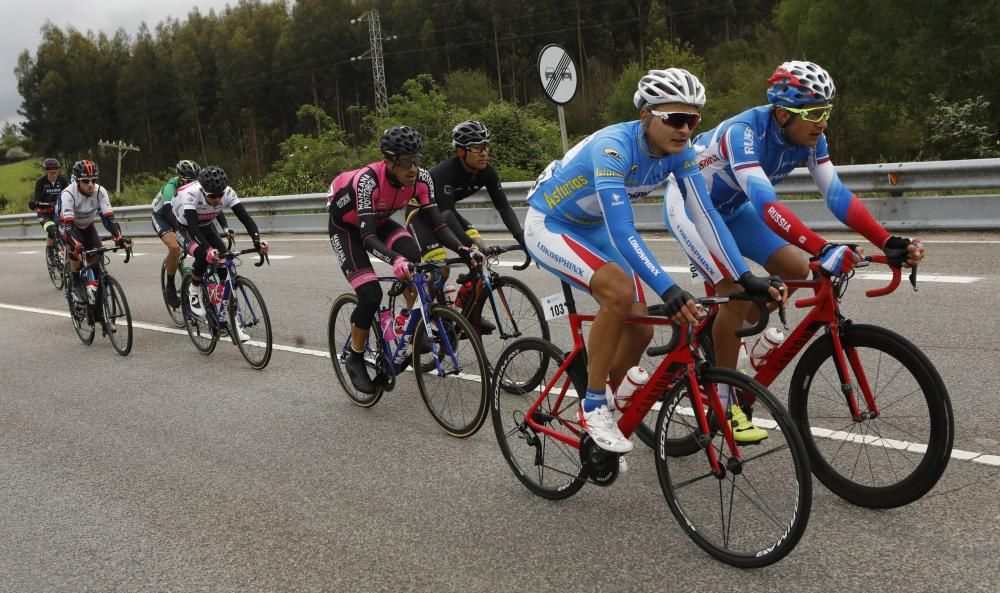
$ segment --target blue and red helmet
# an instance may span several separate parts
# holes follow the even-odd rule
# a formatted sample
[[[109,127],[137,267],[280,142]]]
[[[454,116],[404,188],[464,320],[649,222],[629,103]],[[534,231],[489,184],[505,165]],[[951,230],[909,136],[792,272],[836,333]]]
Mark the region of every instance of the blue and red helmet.
[[[777,106],[794,107],[808,104],[829,103],[833,101],[836,95],[836,89],[831,76],[821,67],[811,62],[805,61],[790,61],[780,65],[768,80],[767,96],[770,103]]]

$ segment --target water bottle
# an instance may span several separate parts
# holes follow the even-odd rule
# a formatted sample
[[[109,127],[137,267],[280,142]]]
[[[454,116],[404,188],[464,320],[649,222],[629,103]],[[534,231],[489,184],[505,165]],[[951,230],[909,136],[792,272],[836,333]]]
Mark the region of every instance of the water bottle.
[[[758,370],[767,365],[767,358],[773,350],[783,342],[785,338],[784,334],[780,329],[771,327],[767,329],[762,335],[758,336],[750,350],[750,360],[755,370]]]
[[[402,335],[405,331],[409,319],[410,311],[406,308],[402,308],[395,319],[395,336],[397,337]]]
[[[96,303],[96,296],[97,284],[94,273],[92,269],[87,269],[85,273],[85,289],[87,301],[90,305]]]
[[[640,366],[633,366],[628,371],[625,377],[621,383],[615,395],[615,406],[619,411],[624,410],[633,394],[643,386],[649,379],[649,375],[645,369]]]
[[[457,293],[458,291],[456,286],[452,284],[447,284],[444,289],[444,293],[445,302],[450,305],[455,304],[457,305],[456,300]]]
[[[395,321],[391,311],[386,308],[381,308],[379,314],[380,326],[385,340],[390,342],[394,340],[396,336]]]
[[[471,291],[472,287],[472,281],[467,281],[469,282],[464,283],[458,293],[454,300],[454,306],[457,308],[461,308],[467,297]]]

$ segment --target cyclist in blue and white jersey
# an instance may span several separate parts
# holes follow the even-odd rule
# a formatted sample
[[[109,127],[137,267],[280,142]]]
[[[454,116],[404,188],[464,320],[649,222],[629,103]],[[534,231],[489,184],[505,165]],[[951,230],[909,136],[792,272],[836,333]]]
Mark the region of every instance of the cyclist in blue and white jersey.
[[[699,134],[694,140],[702,175],[709,189],[712,200],[735,239],[741,252],[773,274],[782,278],[806,278],[809,272],[808,262],[800,250],[819,257],[823,269],[830,274],[849,269],[859,257],[855,245],[833,245],[806,226],[777,196],[773,186],[782,181],[795,167],[806,166],[831,211],[838,219],[884,251],[894,265],[916,266],[925,253],[919,242],[891,235],[873,217],[857,196],[842,184],[831,161],[825,136],[836,90],[832,77],[822,68],[812,62],[790,61],[779,66],[768,81],[768,105],[752,108],[726,120],[712,130]],[[719,366],[736,367],[741,340],[735,334],[748,314],[753,315],[745,302],[732,302],[723,306],[714,323],[713,334]],[[676,192],[668,192],[665,202],[665,221],[674,233],[684,225],[675,216],[684,209],[674,208],[672,217],[668,209],[680,199]],[[702,272],[724,292],[732,289],[731,281]],[[745,438],[766,437],[766,431],[758,430]]]
[[[694,323],[698,312],[692,297],[666,274],[636,230],[631,202],[652,193],[673,173],[687,201],[710,254],[688,253],[694,259],[715,259],[749,291],[768,294],[769,280],[752,276],[712,205],[688,140],[701,118],[699,111],[705,104],[704,88],[695,76],[682,69],[673,68],[665,70],[652,70],[640,79],[634,100],[640,119],[606,127],[578,143],[563,158],[548,165],[529,193],[525,225],[525,243],[536,262],[572,286],[590,293],[600,305],[588,338],[588,390],[580,408],[580,424],[602,449],[619,453],[629,452],[633,445],[620,432],[607,405],[609,372],[612,386],[617,385],[631,366],[637,363],[653,332],[651,326],[625,324],[626,317],[648,313],[641,278],[662,298],[676,324]],[[775,299],[780,297],[778,290],[770,290]]]

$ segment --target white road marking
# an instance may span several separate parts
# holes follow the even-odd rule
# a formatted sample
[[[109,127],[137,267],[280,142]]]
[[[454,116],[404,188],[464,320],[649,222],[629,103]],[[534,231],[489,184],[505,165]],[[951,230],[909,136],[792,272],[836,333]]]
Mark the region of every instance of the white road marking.
[[[21,252],[17,252],[18,254],[27,255],[32,255],[41,253],[41,251],[19,251]]]

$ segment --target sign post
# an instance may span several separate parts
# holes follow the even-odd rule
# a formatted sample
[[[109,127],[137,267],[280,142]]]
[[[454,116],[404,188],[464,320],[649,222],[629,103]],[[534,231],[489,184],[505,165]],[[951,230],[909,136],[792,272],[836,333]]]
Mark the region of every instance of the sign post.
[[[538,63],[538,68],[541,84],[548,98],[556,104],[564,153],[569,150],[563,105],[568,103],[574,96],[577,88],[577,74],[574,62],[565,49],[557,44],[551,44],[544,47],[539,54]]]

